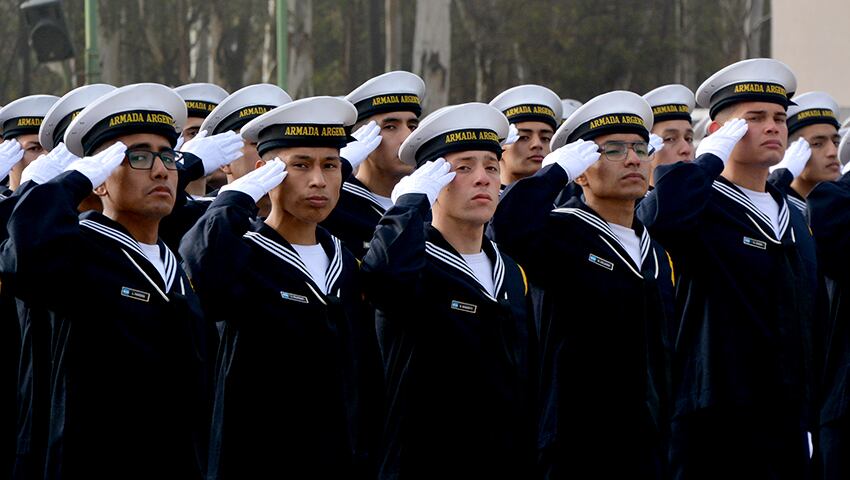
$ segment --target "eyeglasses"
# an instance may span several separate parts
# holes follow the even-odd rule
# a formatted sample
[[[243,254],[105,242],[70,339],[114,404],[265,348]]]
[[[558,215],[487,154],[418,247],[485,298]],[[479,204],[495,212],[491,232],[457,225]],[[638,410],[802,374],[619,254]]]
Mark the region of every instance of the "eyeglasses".
[[[633,150],[640,161],[647,161],[649,158],[649,146],[647,142],[632,142],[610,141],[600,146],[599,151],[607,160],[617,162],[625,161],[629,149]]]
[[[126,157],[131,168],[141,170],[150,170],[156,157],[160,158],[165,168],[169,170],[177,170],[177,162],[183,157],[177,152],[172,150],[168,150],[157,152],[146,150],[137,150],[135,149],[126,151]]]

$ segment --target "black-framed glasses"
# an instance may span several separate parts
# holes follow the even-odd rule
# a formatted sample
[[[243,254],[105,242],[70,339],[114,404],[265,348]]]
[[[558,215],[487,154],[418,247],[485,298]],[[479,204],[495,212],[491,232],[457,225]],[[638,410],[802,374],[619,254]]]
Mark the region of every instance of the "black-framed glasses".
[[[173,150],[166,150],[158,152],[148,150],[136,149],[126,151],[126,157],[131,168],[141,170],[151,170],[155,158],[159,157],[167,170],[177,170],[177,163],[181,157],[180,153]]]
[[[645,161],[649,160],[650,148],[648,142],[633,142],[609,141],[600,146],[599,151],[608,161],[622,162],[626,160],[629,149],[633,150],[640,161]]]

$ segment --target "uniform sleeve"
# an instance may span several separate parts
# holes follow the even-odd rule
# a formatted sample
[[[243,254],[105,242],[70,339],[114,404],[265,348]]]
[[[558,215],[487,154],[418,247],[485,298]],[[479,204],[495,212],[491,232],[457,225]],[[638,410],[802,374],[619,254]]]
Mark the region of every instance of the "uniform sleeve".
[[[180,244],[179,250],[184,262],[183,266],[200,300],[207,318],[213,321],[237,318],[230,314],[239,309],[239,298],[246,298],[246,289],[251,288],[245,280],[247,260],[251,251],[242,236],[250,229],[251,220],[257,214],[257,208],[251,197],[241,192],[228,191],[220,194],[194,226],[187,232]]]
[[[850,231],[850,174],[845,174],[837,182],[822,182],[813,190],[807,198],[810,218],[810,226],[816,242],[818,262],[824,274],[835,279],[847,279],[850,274]]]
[[[767,181],[785,195],[787,195],[791,187],[791,183],[793,182],[794,178],[793,174],[787,168],[778,168],[769,174]]]
[[[62,174],[42,185],[24,185],[25,192],[8,200],[17,199],[9,216],[7,226],[7,237],[0,246],[0,271],[3,275],[4,285],[22,300],[52,309],[66,300],[79,301],[78,290],[84,290],[84,282],[79,282],[88,268],[87,261],[91,261],[90,248],[82,234],[79,222],[77,207],[92,191],[91,182],[79,172],[71,171]]]
[[[368,252],[363,258],[361,270],[366,298],[382,311],[409,310],[411,298],[419,298],[422,292],[422,273],[426,265],[425,240],[425,217],[430,210],[427,196],[423,194],[407,194],[400,197],[395,205],[386,212],[377,227]]]
[[[711,197],[713,181],[723,172],[724,164],[718,157],[710,154],[703,154],[693,162],[681,162],[657,167],[654,173],[656,181],[655,187],[640,203],[637,209],[637,217],[649,230],[652,235],[668,250],[674,249],[678,242],[690,240],[686,234],[695,229]]]
[[[541,269],[545,270],[547,235],[543,234],[555,201],[569,180],[568,174],[556,164],[545,167],[532,176],[519,180],[507,188],[502,196],[490,226],[490,236],[510,256],[527,268],[532,278],[538,277]]]

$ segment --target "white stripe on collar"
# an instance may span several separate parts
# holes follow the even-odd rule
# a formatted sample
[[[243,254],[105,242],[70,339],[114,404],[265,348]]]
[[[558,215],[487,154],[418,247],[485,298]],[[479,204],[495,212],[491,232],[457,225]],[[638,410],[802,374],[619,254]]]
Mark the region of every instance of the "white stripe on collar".
[[[493,273],[494,281],[494,293],[497,297],[500,291],[501,291],[504,280],[505,272],[505,266],[499,249],[495,242],[490,241],[495,253],[496,261],[494,267]]]
[[[79,221],[80,225],[115,241],[132,250],[140,256],[146,262],[150,265],[150,261],[141,249],[137,241],[123,232],[114,228],[89,219],[83,219]],[[160,250],[164,255],[163,262],[165,269],[165,278],[163,279],[166,291],[170,291],[177,273],[177,263],[176,258],[169,248],[160,242],[158,243]]]
[[[807,203],[797,198],[790,195],[789,194],[786,198],[788,201],[804,214],[807,212]]]
[[[248,231],[242,237],[253,242],[257,245],[266,250],[298,270],[308,279],[315,283],[319,280],[313,279],[303,261],[296,251],[286,247],[263,235],[260,232]],[[343,267],[341,242],[337,238],[332,236],[334,247],[334,254],[330,261],[327,269],[325,273],[325,280],[326,291],[330,294],[335,284],[341,275]]]
[[[594,215],[582,209],[571,207],[565,208],[555,208],[552,212],[572,215],[604,233],[607,237],[621,247],[622,251],[628,251],[619,239],[613,232],[606,222]],[[627,260],[617,252],[617,255],[626,262],[631,270],[640,275],[640,273],[634,270],[637,266],[639,271],[648,254],[651,243],[647,229],[645,227],[640,239],[641,257],[641,265],[635,265],[634,261],[630,259]],[[609,242],[605,242],[613,249],[615,248]]]
[[[487,297],[493,301],[497,301],[487,290],[486,288],[476,276],[463,258],[456,255],[451,252],[440,247],[429,241],[426,241],[426,253],[432,256],[432,257],[461,272],[470,278],[481,287],[481,292]]]
[[[760,219],[764,222],[766,226],[773,226],[772,222],[766,214],[757,208],[747,196],[733,187],[727,185],[719,180],[715,180],[713,183],[713,188],[724,195],[740,204],[749,210]]]
[[[343,182],[342,190],[365,199],[369,201],[374,204],[374,205],[382,215],[385,213],[385,210],[381,204],[372,192],[364,188],[349,182]]]

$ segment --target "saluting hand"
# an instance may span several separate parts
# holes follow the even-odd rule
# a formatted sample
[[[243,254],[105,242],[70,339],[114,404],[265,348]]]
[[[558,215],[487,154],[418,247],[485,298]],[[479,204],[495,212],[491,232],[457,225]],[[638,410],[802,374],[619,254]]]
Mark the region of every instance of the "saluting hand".
[[[805,168],[811,156],[811,149],[807,139],[800,138],[788,146],[782,160],[776,165],[769,168],[771,173],[778,169],[784,168],[789,170],[795,178],[799,176]]]
[[[80,159],[66,148],[64,142],[60,142],[55,148],[48,153],[40,156],[32,162],[23,170],[21,178],[21,184],[31,180],[38,184],[46,183],[63,172],[69,164]]]
[[[127,148],[123,143],[119,141],[106,149],[94,155],[85,157],[71,162],[64,170],[67,171],[75,170],[87,177],[90,181],[93,188],[100,186],[119,165],[123,162]]]
[[[395,204],[400,197],[406,194],[425,194],[427,197],[431,206],[434,204],[441,190],[453,180],[457,172],[450,172],[451,166],[444,158],[438,158],[437,160],[428,162],[417,169],[410,175],[403,178],[399,182],[394,188],[391,194],[391,198]]]
[[[599,159],[600,155],[598,146],[595,142],[582,140],[581,139],[563,146],[551,152],[543,159],[542,166],[545,167],[556,162],[567,174],[571,182],[582,174],[593,164]]]
[[[228,131],[209,137],[207,130],[202,130],[193,138],[185,143],[180,150],[182,152],[187,152],[195,155],[201,159],[204,167],[204,176],[209,175],[217,170],[221,166],[229,164],[238,159],[242,156],[242,149],[244,145],[244,141],[240,135],[232,131]]]
[[[718,130],[702,140],[699,145],[696,152],[696,157],[706,153],[713,154],[722,160],[725,165],[728,159],[737,143],[745,136],[748,130],[748,126],[746,120],[735,118],[728,121]]]
[[[278,186],[287,176],[286,165],[278,156],[273,160],[268,162],[251,172],[220,188],[220,194],[226,191],[237,191],[251,196],[255,203],[258,201],[271,190]]]
[[[11,140],[7,140],[0,143],[0,177],[4,177],[8,174],[12,167],[22,159],[24,152],[19,142],[12,138]]]
[[[374,120],[362,126],[351,135],[357,140],[349,143],[340,150],[340,156],[348,161],[354,169],[363,162],[380,144],[382,140],[380,133],[381,129]]]
[[[650,133],[649,138],[650,151],[650,155],[653,155],[658,152],[664,148],[664,143],[663,138],[655,134]]]
[[[515,124],[510,124],[508,134],[506,138],[502,143],[502,148],[513,144],[519,139],[519,135],[518,130]]]

